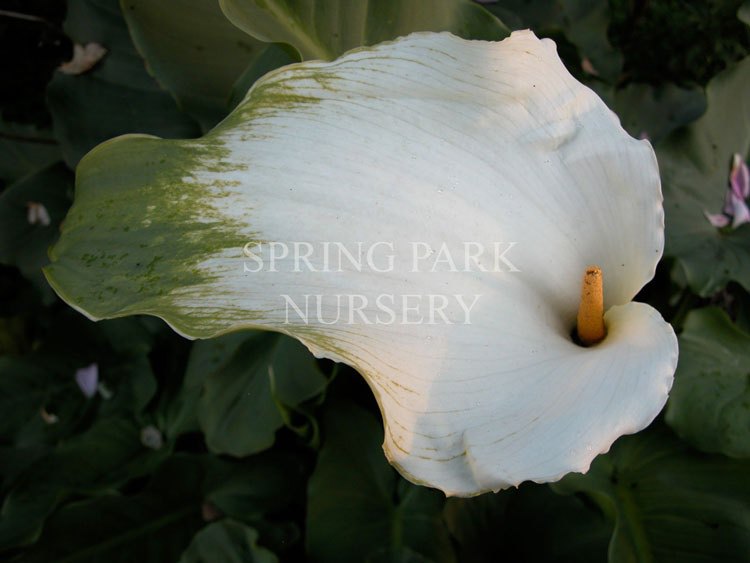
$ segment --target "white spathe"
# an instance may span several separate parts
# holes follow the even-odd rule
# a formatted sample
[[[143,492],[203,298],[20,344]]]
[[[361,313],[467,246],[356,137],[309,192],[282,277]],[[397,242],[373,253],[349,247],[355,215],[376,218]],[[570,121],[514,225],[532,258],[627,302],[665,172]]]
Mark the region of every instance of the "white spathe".
[[[257,83],[234,115],[208,136],[227,148],[223,161],[244,170],[212,172],[210,164],[189,174],[197,184],[221,186],[204,201],[213,216],[248,225],[244,240],[264,243],[246,256],[234,248],[201,263],[210,287],[186,286],[172,295],[178,305],[198,317],[223,318],[227,329],[254,326],[283,331],[302,340],[315,354],[348,363],[364,375],[379,401],[386,427],[384,449],[390,461],[408,478],[455,495],[472,495],[532,481],[554,481],[570,471],[586,471],[595,455],[607,451],[617,437],[647,427],[665,404],[678,357],[674,331],[652,307],[630,301],[652,277],[663,250],[663,211],[657,162],[649,141],[631,139],[599,97],[568,74],[552,43],[524,30],[501,42],[464,41],[449,34],[415,34],[394,42],[351,52],[334,62],[309,62],[275,71]],[[608,336],[597,346],[582,349],[571,341],[583,272],[592,263],[603,268]],[[355,257],[381,243],[360,269],[347,260],[325,264],[324,242],[347,248]],[[464,269],[468,243],[485,250]],[[443,304],[447,300],[442,316],[429,317],[429,305]],[[289,303],[303,307],[307,299],[309,318],[304,321]],[[494,243],[507,252],[495,269]],[[382,309],[383,297],[394,311],[395,321]],[[321,300],[321,320],[316,316],[316,297]]]

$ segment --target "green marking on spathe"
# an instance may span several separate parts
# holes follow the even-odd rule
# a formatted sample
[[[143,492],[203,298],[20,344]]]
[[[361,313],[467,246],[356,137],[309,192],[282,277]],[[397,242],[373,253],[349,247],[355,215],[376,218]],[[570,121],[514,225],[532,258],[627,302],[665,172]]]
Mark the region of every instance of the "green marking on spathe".
[[[204,260],[215,257],[227,248],[236,249],[238,258],[245,243],[247,225],[229,219],[218,211],[212,203],[227,195],[226,187],[239,183],[197,179],[201,173],[230,173],[244,170],[244,166],[228,163],[229,151],[219,137],[211,136],[199,141],[173,141],[144,136],[124,136],[99,145],[82,160],[78,169],[75,203],[63,225],[61,240],[50,252],[52,263],[46,270],[49,281],[66,299],[71,298],[92,317],[103,318],[145,312],[163,312],[171,306],[169,295],[174,289],[190,286],[203,286],[212,280],[211,274],[196,267]]]
[[[49,282],[64,300],[96,320],[141,313],[159,315],[180,332],[196,337],[209,337],[227,331],[227,326],[247,326],[264,316],[258,311],[227,311],[224,318],[216,319],[216,312],[202,307],[203,297],[211,297],[211,283],[217,281],[220,273],[211,274],[199,265],[230,248],[241,261],[244,244],[262,241],[261,234],[249,230],[244,220],[231,219],[220,211],[227,197],[235,197],[241,181],[221,179],[222,175],[248,171],[248,164],[232,162],[227,140],[232,133],[256,134],[254,121],[322,101],[319,97],[303,93],[317,89],[334,90],[335,75],[326,67],[309,68],[300,66],[293,71],[273,72],[257,82],[241,105],[205,137],[193,140],[166,140],[144,135],[127,135],[102,143],[84,157],[78,166],[75,203],[63,225],[61,239],[50,252],[52,263],[44,270]]]

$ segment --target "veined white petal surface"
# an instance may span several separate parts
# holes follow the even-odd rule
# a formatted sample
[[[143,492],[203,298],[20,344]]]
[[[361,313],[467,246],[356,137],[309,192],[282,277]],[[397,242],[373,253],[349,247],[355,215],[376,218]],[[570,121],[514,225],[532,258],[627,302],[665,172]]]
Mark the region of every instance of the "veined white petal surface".
[[[363,373],[378,399],[386,424],[385,454],[409,478],[460,496],[516,485],[524,480],[551,481],[570,471],[582,471],[619,436],[646,427],[665,403],[678,355],[673,329],[649,306],[629,302],[653,274],[663,248],[663,218],[658,170],[650,143],[630,138],[601,100],[567,73],[550,40],[539,40],[530,32],[517,32],[500,43],[461,40],[449,34],[416,34],[395,42],[352,52],[331,63],[309,62],[276,71],[258,82],[237,110],[204,139],[177,143],[129,136],[98,147],[82,162],[76,202],[48,271],[49,280],[65,299],[94,318],[144,312],[162,316],[182,333],[198,338],[250,326],[282,331],[300,339],[317,355],[348,363]],[[607,338],[597,346],[582,349],[571,341],[583,271],[591,263],[604,270]],[[108,257],[80,269],[87,216],[95,214],[124,240],[141,243],[132,256]],[[118,178],[112,162],[152,158],[162,147],[175,155],[140,188],[132,178]],[[83,288],[106,282],[111,294],[86,298]],[[144,160],[144,170],[160,163]]]

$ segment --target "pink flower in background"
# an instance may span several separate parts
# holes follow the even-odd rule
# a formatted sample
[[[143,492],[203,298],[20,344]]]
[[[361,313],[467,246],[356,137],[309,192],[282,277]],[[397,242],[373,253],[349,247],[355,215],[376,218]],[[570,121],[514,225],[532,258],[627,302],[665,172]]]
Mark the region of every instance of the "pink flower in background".
[[[91,398],[96,394],[98,387],[98,365],[94,363],[86,367],[78,369],[75,374],[75,379],[78,386],[81,391],[87,398]]]
[[[51,222],[50,216],[46,208],[43,204],[36,202],[27,202],[27,220],[30,225],[40,225],[44,227],[49,226]]]
[[[750,222],[750,208],[748,208],[747,200],[750,195],[750,172],[747,165],[740,154],[734,154],[729,181],[729,186],[721,213],[717,214],[704,213],[708,220],[717,228],[727,227],[730,223],[733,229],[745,223]]]

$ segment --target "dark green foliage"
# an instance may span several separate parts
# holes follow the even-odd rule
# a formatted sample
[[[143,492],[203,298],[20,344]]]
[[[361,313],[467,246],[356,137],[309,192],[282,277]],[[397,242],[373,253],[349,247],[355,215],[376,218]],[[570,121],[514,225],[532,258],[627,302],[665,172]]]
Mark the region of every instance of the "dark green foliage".
[[[596,459],[587,475],[571,474],[552,486],[557,492],[586,492],[606,513],[614,515],[615,527],[609,546],[609,561],[679,561],[687,563],[707,561],[745,562],[750,549],[750,532],[747,521],[747,511],[750,500],[750,481],[746,478],[750,467],[748,460],[732,460],[722,456],[706,456],[696,452],[658,424],[634,437],[624,437],[617,441],[609,454]]]
[[[704,85],[717,73],[750,53],[750,31],[737,17],[737,12],[744,0],[610,0],[612,19],[609,35],[613,44],[621,50],[624,57],[625,80],[655,84],[672,82],[682,86],[696,84]]]
[[[63,32],[62,23],[65,13],[65,3],[58,0],[5,0],[0,5],[0,53],[0,77],[0,115],[4,121],[28,123],[39,125],[49,125],[49,116],[44,101],[46,85],[52,77],[55,68],[72,57],[73,47],[71,39]]]

